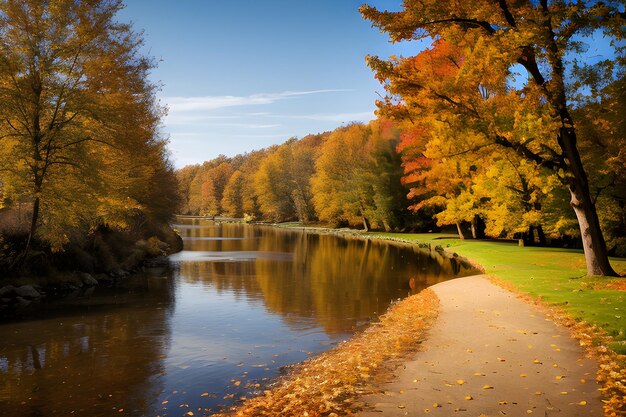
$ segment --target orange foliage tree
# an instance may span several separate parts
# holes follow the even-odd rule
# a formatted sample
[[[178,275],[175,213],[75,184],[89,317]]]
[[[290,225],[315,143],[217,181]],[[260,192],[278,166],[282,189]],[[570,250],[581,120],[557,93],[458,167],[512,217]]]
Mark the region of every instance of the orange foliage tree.
[[[522,2],[473,0],[462,3],[430,0],[406,0],[400,12],[383,12],[366,5],[361,7],[362,15],[394,40],[437,39],[435,47],[412,58],[394,58],[387,62],[371,56],[368,61],[390,93],[380,107],[397,111],[414,120],[426,114],[448,124],[450,130],[477,132],[480,139],[467,152],[494,145],[503,151],[513,151],[523,158],[553,172],[569,192],[573,209],[578,220],[589,275],[616,275],[608,260],[606,245],[577,142],[577,130],[572,116],[576,98],[566,83],[567,65],[565,52],[580,50],[577,37],[599,29],[615,39],[623,39],[624,16],[619,2],[603,2],[584,4],[577,2]],[[528,75],[528,82],[516,88],[511,82],[511,75],[515,68],[523,68]]]

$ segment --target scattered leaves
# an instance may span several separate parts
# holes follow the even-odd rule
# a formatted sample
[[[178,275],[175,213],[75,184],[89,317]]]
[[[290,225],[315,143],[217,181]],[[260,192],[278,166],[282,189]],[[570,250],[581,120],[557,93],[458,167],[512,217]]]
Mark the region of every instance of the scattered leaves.
[[[265,391],[264,395],[246,400],[225,414],[216,414],[222,417],[229,415],[243,417],[301,416],[308,412],[310,416],[340,416],[351,415],[362,407],[355,399],[371,391],[368,384],[374,376],[379,376],[384,372],[390,372],[387,366],[381,366],[391,360],[402,359],[416,351],[425,333],[433,323],[438,311],[438,300],[433,291],[427,289],[392,306],[386,314],[382,316],[377,324],[371,326],[359,335],[333,349],[292,367],[290,373],[280,379],[271,390]]]

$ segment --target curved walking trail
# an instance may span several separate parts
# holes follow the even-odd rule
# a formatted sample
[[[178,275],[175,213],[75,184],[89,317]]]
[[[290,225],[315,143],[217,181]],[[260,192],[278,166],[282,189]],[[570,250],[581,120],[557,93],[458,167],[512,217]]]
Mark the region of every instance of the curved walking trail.
[[[440,299],[440,313],[423,346],[423,350],[397,371],[393,381],[382,386],[384,393],[364,397],[368,407],[359,415],[363,417],[384,416],[490,416],[603,416],[602,405],[595,377],[598,365],[594,360],[585,358],[582,350],[566,329],[560,327],[511,293],[493,284],[482,275],[448,281],[431,287]]]

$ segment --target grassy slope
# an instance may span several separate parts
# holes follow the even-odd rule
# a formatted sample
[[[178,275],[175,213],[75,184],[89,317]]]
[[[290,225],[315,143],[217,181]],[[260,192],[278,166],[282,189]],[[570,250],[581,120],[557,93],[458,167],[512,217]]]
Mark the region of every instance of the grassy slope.
[[[624,281],[626,278],[611,279],[600,277],[586,277],[585,264],[582,251],[552,248],[520,247],[515,243],[465,240],[454,239],[452,235],[432,234],[413,234],[372,233],[368,235],[414,242],[430,243],[432,246],[439,245],[464,257],[468,258],[484,267],[486,273],[494,275],[509,282],[521,292],[537,297],[550,304],[558,305],[574,317],[602,327],[616,340],[612,348],[619,353],[626,353],[626,291],[619,291],[607,288],[607,284],[617,281]],[[626,271],[626,259],[612,259],[611,262],[615,269],[623,275]]]

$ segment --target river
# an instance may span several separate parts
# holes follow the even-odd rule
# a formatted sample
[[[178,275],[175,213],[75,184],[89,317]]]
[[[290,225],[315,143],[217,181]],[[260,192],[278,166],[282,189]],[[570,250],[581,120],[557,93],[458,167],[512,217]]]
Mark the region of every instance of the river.
[[[470,268],[410,247],[362,239],[308,233],[302,230],[214,222],[202,219],[179,217],[176,226],[184,240],[184,251],[171,256],[171,268],[154,269],[130,278],[117,288],[98,288],[68,300],[51,302],[39,311],[12,322],[0,324],[0,416],[181,416],[190,411],[197,415],[207,415],[244,398],[259,394],[288,366],[333,347],[384,313],[390,303],[440,281],[474,273]]]

